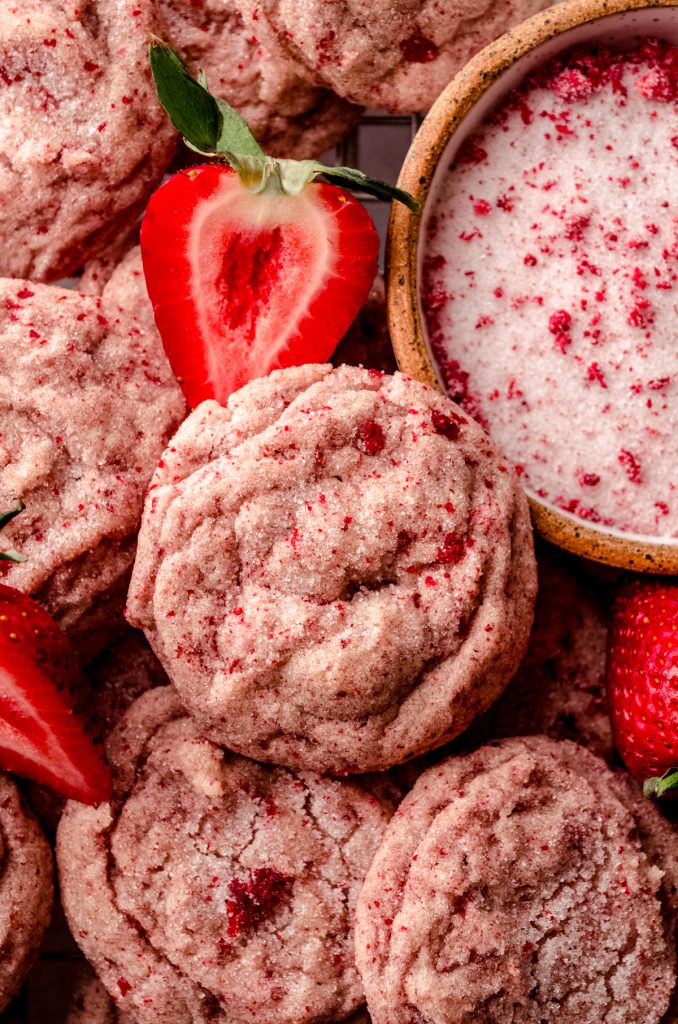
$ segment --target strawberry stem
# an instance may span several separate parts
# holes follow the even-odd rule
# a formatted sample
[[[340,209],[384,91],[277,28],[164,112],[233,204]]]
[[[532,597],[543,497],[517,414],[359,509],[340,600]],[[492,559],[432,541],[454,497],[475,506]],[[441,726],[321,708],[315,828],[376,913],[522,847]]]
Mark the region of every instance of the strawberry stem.
[[[670,769],[661,776],[652,778],[646,780],[643,786],[643,793],[646,798],[660,798],[666,793],[673,790],[678,789],[678,766]]]
[[[14,508],[0,514],[0,532],[4,529],[6,525],[22,512],[25,508],[23,501],[18,500]],[[8,561],[18,563],[27,561],[27,556],[21,554],[13,548],[5,551],[0,551],[0,561]]]
[[[153,39],[149,46],[149,58],[159,100],[177,130],[191,149],[200,154],[224,159],[238,174],[244,187],[255,193],[274,193],[291,196],[298,195],[309,182],[322,175],[330,182],[351,190],[369,194],[385,201],[399,201],[415,212],[419,205],[410,194],[388,183],[370,177],[356,169],[344,167],[328,167],[314,160],[299,161],[273,158],[265,155],[243,118],[224,99],[213,96],[209,91],[204,73],[200,72],[196,80],[176,52],[161,40]]]

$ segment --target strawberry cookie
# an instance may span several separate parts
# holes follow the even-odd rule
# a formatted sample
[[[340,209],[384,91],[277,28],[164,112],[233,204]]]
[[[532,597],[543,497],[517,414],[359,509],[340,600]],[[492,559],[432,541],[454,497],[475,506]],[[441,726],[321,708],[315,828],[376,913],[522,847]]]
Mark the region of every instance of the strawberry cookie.
[[[127,313],[133,315],[146,332],[152,332],[158,338],[157,343],[160,348],[162,344],[157,334],[153,311],[146,286],[140,248],[136,245],[122,254],[116,259],[107,255],[103,258],[88,263],[78,283],[78,291],[84,294],[100,295],[104,300],[122,308]]]
[[[258,764],[225,751],[200,736],[171,687],[149,691],[132,706],[109,739],[108,752],[116,780],[113,801],[94,809],[70,802],[60,823],[57,849],[63,900],[72,932],[120,1008],[140,1024],[196,1024],[200,1022],[294,1024],[343,1020],[364,1001],[354,959],[352,918],[358,893],[390,815],[380,802],[352,783]]]
[[[43,933],[50,919],[53,894],[53,871],[51,850],[34,819],[26,809],[16,787],[7,775],[0,772],[0,941],[2,952],[0,959],[0,1011],[4,1008],[20,987],[37,953]]]
[[[458,739],[441,751],[433,751],[394,769],[396,781],[408,791],[424,771],[451,754],[471,750],[493,739],[507,736],[546,735],[556,739],[569,739],[584,746],[608,762],[615,756],[612,732],[605,694],[605,675],[608,623],[607,602],[601,585],[573,561],[543,546],[537,548],[539,584],[533,626],[525,659],[500,698]]]
[[[330,3],[325,0],[237,0],[238,4],[266,44],[279,46],[294,60],[304,63],[314,78],[352,102],[404,114],[428,109],[449,81],[477,51],[526,18],[550,5],[548,0],[457,0],[443,5],[435,0],[407,0],[397,3],[365,4],[364,0]]]
[[[176,147],[174,135],[155,96],[146,51],[147,40],[157,27],[152,0],[88,0],[0,0],[0,151],[4,168],[0,188],[0,275],[50,281],[69,274],[104,248],[128,222],[135,220],[171,160]]]
[[[232,0],[156,0],[165,38],[179,49],[194,71],[203,70],[212,92],[228,101],[245,119],[256,138],[271,155],[300,159],[317,157],[335,145],[358,120],[362,110],[312,81],[304,65],[293,59],[272,37],[263,46],[254,27],[246,25]]]
[[[66,1024],[135,1024],[129,1014],[118,1009],[103,985],[95,975],[89,971],[80,980],[74,993],[67,1019]],[[366,1009],[362,1009],[344,1021],[344,1024],[370,1024],[370,1019]]]
[[[544,733],[556,739],[570,739],[583,745],[606,760],[611,760],[613,753],[612,735],[605,697],[605,666],[608,629],[606,600],[601,585],[572,561],[544,547],[538,551],[539,588],[535,608],[535,619],[526,658],[502,696],[476,724],[464,741],[466,745],[504,736]]]
[[[356,931],[357,958],[374,1024],[464,1024],[482,1021],[491,1024],[581,1024],[598,1020],[618,1024],[658,1024],[676,1019],[676,926],[678,867],[673,829],[640,794],[626,774],[613,774],[601,760],[574,744],[537,737],[499,741],[463,758],[451,758],[424,774],[394,816],[365,882],[358,905]]]
[[[143,629],[203,734],[252,758],[322,771],[366,771],[383,769],[455,737],[500,694],[527,648],[536,581],[531,531],[525,499],[514,474],[479,427],[438,391],[404,377],[344,366],[308,365],[272,373],[232,394],[226,407],[206,401],[189,417],[164,454],[148,493],[128,607],[129,621]]]
[[[110,732],[131,704],[146,691],[156,686],[167,685],[168,679],[160,663],[140,631],[126,627],[122,635],[117,639],[94,661],[87,667],[86,676],[91,688],[91,696],[95,719],[105,735]]]
[[[27,558],[19,564],[2,563],[7,583],[36,597],[76,643],[83,661],[101,649],[119,626],[146,486],[167,439],[185,414],[183,399],[157,340],[115,306],[59,288],[6,279],[0,283],[0,511],[10,509],[20,498],[27,508],[6,527],[3,538]]]
[[[119,1011],[103,985],[91,971],[87,970],[78,980],[72,998],[67,1017],[66,1024],[133,1024],[132,1018],[126,1013]]]

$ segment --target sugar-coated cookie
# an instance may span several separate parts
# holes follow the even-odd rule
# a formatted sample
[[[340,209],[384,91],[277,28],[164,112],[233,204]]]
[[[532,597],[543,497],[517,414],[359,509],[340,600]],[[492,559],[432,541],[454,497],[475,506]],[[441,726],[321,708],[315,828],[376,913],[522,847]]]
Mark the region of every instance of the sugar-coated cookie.
[[[549,5],[549,0],[377,0],[257,0],[236,0],[249,21],[268,45],[277,45],[298,61],[303,62],[318,80],[352,102],[400,113],[426,110],[452,78],[475,53],[515,25]]]
[[[501,692],[525,653],[537,580],[526,500],[514,474],[480,428],[438,391],[404,377],[344,366],[308,365],[272,373],[232,395],[226,408],[207,401],[197,408],[172,440],[149,487],[127,612],[131,623],[143,629],[202,733],[250,757],[321,771],[367,771],[383,769],[439,745],[463,731]]]
[[[158,28],[153,0],[0,0],[0,153],[4,170],[0,182],[0,275],[47,281],[70,275],[107,246],[139,214],[176,150],[176,134],[155,96],[147,55],[148,39]]]
[[[17,992],[35,958],[45,929],[50,919],[53,894],[53,871],[51,850],[34,818],[27,809],[15,784],[8,775],[0,772],[0,949],[0,1011]]]
[[[426,772],[395,814],[365,881],[357,911],[356,950],[373,1024],[590,1024],[603,1021],[619,1024],[658,1024],[676,1019],[676,925],[678,866],[674,831],[623,772],[615,775],[599,758],[569,742],[531,737],[497,741],[464,757],[451,758]]]
[[[394,769],[395,782],[409,790],[425,770],[451,754],[471,750],[493,739],[519,735],[546,735],[556,739],[570,739],[610,762],[615,754],[605,694],[605,667],[608,626],[604,587],[571,558],[543,544],[537,546],[539,584],[533,626],[526,656],[500,698],[461,736],[443,749],[430,752]]]
[[[102,300],[52,286],[0,279],[0,509],[5,512],[20,498],[27,508],[3,532],[2,542],[28,556],[22,564],[3,563],[5,583],[31,594],[42,603],[76,644],[83,662],[101,649],[122,625],[122,612],[146,487],[167,439],[185,414],[184,400],[155,334],[144,331],[134,318]]]
[[[83,974],[74,992],[67,1019],[66,1024],[135,1024],[129,1014],[119,1010],[100,981],[91,971],[87,970]],[[342,1024],[370,1024],[369,1013],[363,1008],[346,1020]]]
[[[223,750],[201,737],[170,687],[152,690],[134,703],[111,736],[107,748],[115,779],[114,799],[96,809],[69,802],[59,827],[57,851],[63,902],[72,932],[117,1005],[139,1024],[310,1024],[345,1019],[364,1002],[354,958],[353,915],[358,893],[391,811],[354,783],[262,765]]]

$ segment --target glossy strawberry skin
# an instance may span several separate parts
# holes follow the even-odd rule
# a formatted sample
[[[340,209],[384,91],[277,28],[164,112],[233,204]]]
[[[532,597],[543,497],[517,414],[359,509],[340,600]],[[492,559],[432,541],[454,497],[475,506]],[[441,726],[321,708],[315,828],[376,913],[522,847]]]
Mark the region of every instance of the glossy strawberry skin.
[[[306,185],[298,196],[248,193],[233,170],[213,163],[178,173],[156,191],[149,204],[142,224],[141,245],[147,287],[167,356],[192,408],[209,397],[224,403],[229,395],[247,382],[282,367],[327,361],[360,309],[376,276],[379,240],[368,213],[356,199],[342,188],[317,182]]]
[[[630,772],[641,782],[661,775],[678,764],[678,582],[659,580],[636,580],[622,589],[615,602],[610,628],[607,665],[608,698],[615,741],[619,752]]]
[[[85,691],[75,654],[68,641],[51,617],[29,596],[0,584],[0,767],[48,785],[65,796],[92,804],[108,799],[111,793],[111,778],[99,745],[87,735],[87,719],[78,705]]]

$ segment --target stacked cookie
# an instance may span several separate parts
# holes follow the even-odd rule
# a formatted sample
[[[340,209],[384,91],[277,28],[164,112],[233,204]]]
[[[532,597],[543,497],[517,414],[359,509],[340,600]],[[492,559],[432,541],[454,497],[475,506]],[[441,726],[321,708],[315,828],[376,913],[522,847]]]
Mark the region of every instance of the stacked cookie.
[[[236,392],[226,407],[204,402],[185,422],[166,449],[149,489],[128,602],[129,620],[142,625],[173,687],[157,687],[134,702],[111,735],[108,751],[115,778],[115,798],[97,810],[70,803],[59,826],[58,855],[63,902],[74,935],[118,1006],[138,1022],[211,1020],[340,1021],[359,1010],[365,995],[355,966],[353,916],[360,889],[394,807],[395,785],[368,773],[407,759],[460,733],[502,690],[526,649],[535,590],[534,558],[526,503],[516,478],[476,425],[436,391],[402,377],[352,367],[307,366],[274,373]]]
[[[544,2],[336,4],[199,0],[0,0],[1,146],[8,170],[0,190],[0,382],[0,511],[21,496],[28,509],[9,524],[6,539],[28,559],[5,567],[8,583],[37,597],[70,636],[82,660],[114,778],[113,798],[96,808],[70,802],[60,818],[57,845],[61,898],[71,931],[93,969],[74,994],[69,1024],[370,1024],[551,1024],[666,1024],[676,1017],[676,860],[670,828],[605,761],[614,757],[602,686],[607,622],[596,584],[551,554],[539,552],[540,586],[533,632],[536,568],[527,504],[517,476],[477,423],[439,392],[394,373],[379,286],[331,365],[309,365],[278,371],[239,390],[224,407],[209,400],[189,414],[154,324],[135,238],[135,220],[175,155],[174,136],[154,98],[144,50],[151,32],[162,34],[245,115],[258,138],[275,153],[314,157],[341,138],[368,105],[405,113],[426,108],[469,54]],[[0,778],[1,933],[0,1008],[16,993],[37,951],[52,905],[52,852],[12,781]],[[77,293],[48,283],[82,270]],[[46,821],[63,811],[30,792]]]
[[[58,849],[62,896],[73,933],[122,1013],[143,1024],[198,1021],[341,1021],[358,1011],[365,991],[372,1022],[557,1021],[667,1021],[675,999],[675,857],[672,830],[629,781],[580,745],[543,736],[491,739],[515,730],[575,736],[609,756],[609,735],[600,714],[605,612],[572,568],[544,556],[537,628],[519,675],[498,704],[480,718],[511,677],[527,645],[535,587],[534,562],[524,499],[515,476],[476,424],[435,391],[401,377],[347,367],[306,366],[273,374],[236,392],[225,408],[207,401],[186,420],[164,454],[147,496],[128,606],[129,619],[143,627],[174,687],[155,688],[135,702],[111,735],[109,755],[116,779],[114,800],[96,809],[69,804],[59,828]],[[366,771],[387,768],[427,751],[431,762],[390,820],[393,796]],[[431,750],[464,731],[473,718],[478,721],[441,761]],[[573,601],[565,622],[556,610],[564,593]]]

